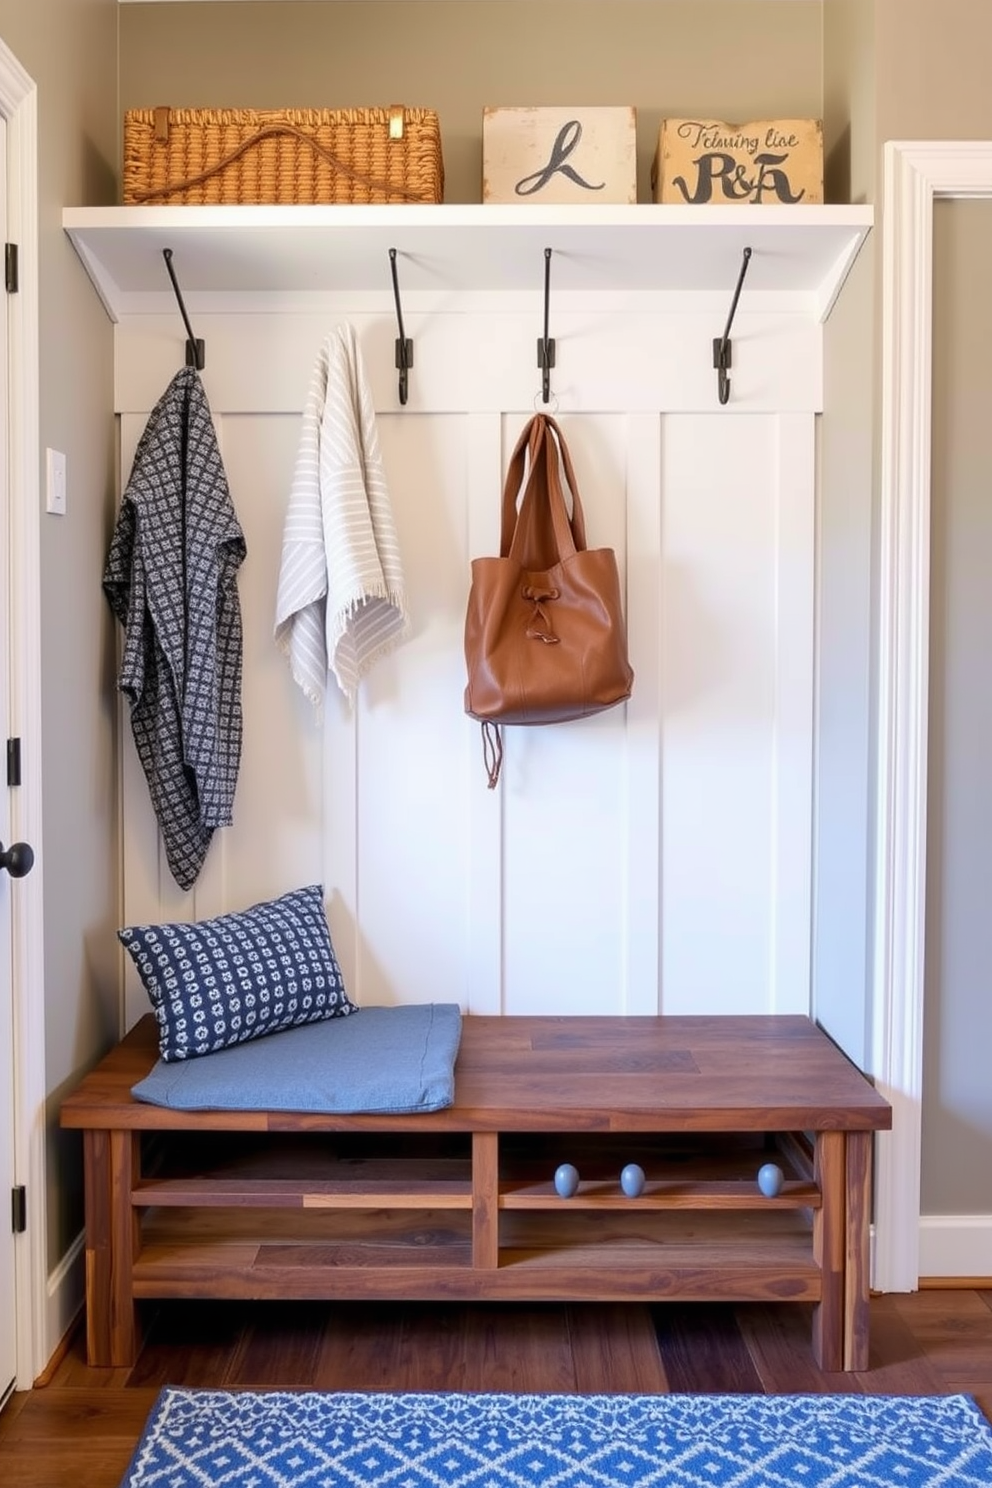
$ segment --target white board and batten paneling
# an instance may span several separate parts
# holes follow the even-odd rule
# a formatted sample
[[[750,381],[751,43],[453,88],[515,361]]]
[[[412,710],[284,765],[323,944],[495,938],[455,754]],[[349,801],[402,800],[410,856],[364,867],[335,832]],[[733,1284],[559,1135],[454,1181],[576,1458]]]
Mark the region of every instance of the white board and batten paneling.
[[[435,261],[428,286],[401,257],[406,332],[416,347],[407,405],[399,405],[393,349],[397,326],[390,285],[309,286],[306,303],[289,288],[226,297],[209,284],[187,290],[187,304],[208,350],[204,381],[249,553],[239,584],[245,627],[245,743],[233,826],[217,834],[196,889],[182,895],[169,878],[143,780],[128,739],[123,780],[125,918],[209,916],[320,879],[348,989],[360,1004],[449,1000],[477,1013],[805,1012],[809,1010],[813,763],[815,418],[821,407],[821,322],[857,247],[838,248],[839,282],[825,288],[821,268],[780,296],[768,272],[734,319],[730,402],[719,405],[711,342],[724,328],[740,252],[732,244],[722,296],[709,284],[630,287],[619,267],[614,288],[551,290],[550,329],[558,350],[551,386],[579,479],[590,542],[616,549],[625,589],[634,692],[629,704],[576,724],[506,730],[503,781],[487,790],[478,725],[464,715],[462,631],[471,557],[496,550],[502,473],[518,432],[540,401],[536,348],[543,312],[540,262],[532,292],[509,280],[446,293]],[[271,638],[281,534],[307,382],[323,335],[341,318],[356,324],[373,390],[413,618],[409,639],[368,674],[353,714],[331,685],[322,719],[297,690]],[[116,393],[124,473],[151,408],[182,359],[183,329],[174,305],[135,273],[115,308],[113,252],[100,290],[117,320]],[[126,1022],[147,1010],[143,992],[128,981]],[[75,222],[83,253],[100,262],[100,239]],[[859,242],[868,224],[854,213],[852,231]]]

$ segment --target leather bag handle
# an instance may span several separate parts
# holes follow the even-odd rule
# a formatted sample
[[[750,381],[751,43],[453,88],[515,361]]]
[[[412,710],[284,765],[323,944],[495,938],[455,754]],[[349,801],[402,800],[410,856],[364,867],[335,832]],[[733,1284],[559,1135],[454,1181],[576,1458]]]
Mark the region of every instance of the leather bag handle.
[[[567,445],[559,427],[550,416],[538,414],[524,427],[511,457],[504,487],[501,520],[501,556],[514,558],[523,568],[525,554],[533,528],[544,518],[550,517],[558,562],[586,548],[583,508]],[[559,463],[563,464],[572,500],[572,514],[569,518],[559,472]],[[517,500],[524,474],[525,461],[529,463],[524,491],[518,507]]]

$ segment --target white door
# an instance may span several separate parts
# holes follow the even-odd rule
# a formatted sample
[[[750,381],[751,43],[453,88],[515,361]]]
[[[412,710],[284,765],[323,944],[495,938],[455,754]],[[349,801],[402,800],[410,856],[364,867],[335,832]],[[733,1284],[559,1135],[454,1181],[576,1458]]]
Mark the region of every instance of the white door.
[[[11,894],[17,889],[7,872],[0,872],[0,1400],[4,1399],[16,1378],[16,1352],[14,1244],[10,1203],[15,1178],[12,984],[11,967]],[[8,349],[6,293],[0,287],[0,555],[0,701],[0,737],[6,745],[9,710],[9,631],[7,554],[11,551],[8,466]],[[0,243],[7,242],[6,126],[0,116]],[[0,794],[0,840],[5,848],[10,845],[11,795],[3,762],[3,784]]]

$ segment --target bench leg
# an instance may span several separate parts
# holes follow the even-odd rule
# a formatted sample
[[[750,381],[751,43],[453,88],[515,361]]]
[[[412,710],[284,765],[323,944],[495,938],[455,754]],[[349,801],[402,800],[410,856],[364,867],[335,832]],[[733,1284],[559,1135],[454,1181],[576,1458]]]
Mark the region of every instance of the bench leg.
[[[815,1178],[821,1194],[821,1207],[814,1212],[814,1255],[821,1273],[821,1299],[814,1311],[812,1347],[816,1362],[823,1371],[840,1371],[844,1366],[845,1278],[846,1232],[846,1134],[840,1130],[817,1133],[814,1160]]]
[[[860,1371],[868,1369],[869,1348],[870,1262],[869,1256],[870,1234],[871,1174],[873,1147],[873,1133],[860,1131],[848,1133],[846,1148],[846,1240],[844,1330],[844,1370]]]
[[[472,1137],[472,1255],[474,1268],[490,1270],[498,1267],[499,1223],[498,1198],[498,1133],[477,1132]]]
[[[87,1361],[93,1367],[131,1367],[135,1362],[139,1341],[132,1287],[132,1267],[138,1244],[138,1224],[131,1200],[137,1169],[138,1139],[129,1131],[88,1130],[84,1132],[84,1172],[85,1194]]]

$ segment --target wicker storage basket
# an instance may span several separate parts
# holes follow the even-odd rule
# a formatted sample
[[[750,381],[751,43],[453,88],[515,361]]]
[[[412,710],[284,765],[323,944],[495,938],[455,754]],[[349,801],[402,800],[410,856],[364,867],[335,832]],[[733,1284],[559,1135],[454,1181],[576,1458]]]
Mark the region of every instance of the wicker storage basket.
[[[336,110],[156,109],[126,111],[124,118],[123,200],[125,204],[255,204],[440,202],[443,195],[443,167],[438,119],[434,110],[396,107]]]

